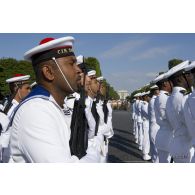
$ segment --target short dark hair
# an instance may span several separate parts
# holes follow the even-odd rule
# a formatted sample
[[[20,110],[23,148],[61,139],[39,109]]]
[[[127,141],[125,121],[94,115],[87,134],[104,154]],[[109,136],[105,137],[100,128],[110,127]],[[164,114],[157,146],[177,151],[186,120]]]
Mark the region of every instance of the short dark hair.
[[[9,86],[11,94],[14,94],[16,92],[17,88],[22,88],[23,85],[29,82],[25,81],[23,82],[14,82],[9,84]]]
[[[159,90],[161,90],[163,86],[163,83],[165,82],[157,82],[156,84],[159,88]]]
[[[173,86],[177,86],[180,81],[179,82],[179,77],[184,75],[182,74],[178,74],[171,76],[170,79],[173,84]]]
[[[42,69],[43,65],[47,64],[50,65],[55,68],[56,67],[53,61],[54,60],[47,60],[49,61],[45,61],[37,64],[33,64],[33,68],[35,73],[37,83],[38,82],[41,80],[42,76]]]

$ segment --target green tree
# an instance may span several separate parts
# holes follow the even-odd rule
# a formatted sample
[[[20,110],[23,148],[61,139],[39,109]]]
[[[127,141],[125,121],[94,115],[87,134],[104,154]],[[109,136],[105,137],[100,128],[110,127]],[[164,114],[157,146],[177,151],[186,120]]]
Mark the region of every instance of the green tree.
[[[9,94],[9,87],[7,83],[6,84],[6,79],[13,77],[14,75],[19,73],[20,74],[30,75],[31,77],[31,81],[34,81],[35,79],[35,77],[32,65],[30,64],[32,63],[23,60],[19,60],[19,61],[15,59],[11,58],[3,58],[1,59],[0,60],[0,88],[2,92],[3,95],[5,95]]]
[[[97,58],[93,57],[88,57],[86,58],[85,59],[86,65],[88,69],[92,69],[97,71],[96,72],[97,77],[98,77],[102,75],[100,64]],[[108,86],[109,86],[109,97],[112,99],[119,99],[119,96],[117,92],[115,91],[114,87],[111,86],[106,80],[105,78],[103,82]]]
[[[172,59],[168,61],[168,68],[170,69],[175,66],[183,62],[183,60],[179,59]]]
[[[85,61],[88,69],[92,69],[97,71],[96,72],[97,77],[98,77],[102,75],[100,67],[100,63],[99,63],[98,59],[97,59],[94,57],[87,57],[89,58],[85,58]]]
[[[9,87],[7,83],[6,84],[6,79],[13,77],[13,75],[18,73],[28,75],[32,76],[31,77],[31,82],[34,82],[35,80],[35,75],[33,69],[33,68],[30,62],[23,60],[18,60],[11,58],[4,58],[0,59],[0,92],[4,95],[5,95],[9,94]],[[88,68],[96,70],[97,75],[98,77],[102,75],[99,61],[95,58],[93,57],[89,57],[87,58],[86,59],[86,63]],[[109,95],[111,99],[119,99],[119,97],[117,93],[114,89],[105,79],[104,82],[108,85],[110,86]]]

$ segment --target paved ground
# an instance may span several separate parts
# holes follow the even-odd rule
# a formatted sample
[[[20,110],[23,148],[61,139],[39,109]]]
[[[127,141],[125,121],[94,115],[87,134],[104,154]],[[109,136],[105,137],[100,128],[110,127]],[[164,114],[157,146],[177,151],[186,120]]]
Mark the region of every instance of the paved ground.
[[[111,138],[109,145],[109,149],[108,162],[113,163],[121,163],[142,162],[146,162],[148,161],[143,161],[141,151],[138,150],[138,146],[137,145],[134,141],[134,137],[132,133],[132,125],[131,116],[129,111],[114,111],[113,114],[113,126],[115,135]]]

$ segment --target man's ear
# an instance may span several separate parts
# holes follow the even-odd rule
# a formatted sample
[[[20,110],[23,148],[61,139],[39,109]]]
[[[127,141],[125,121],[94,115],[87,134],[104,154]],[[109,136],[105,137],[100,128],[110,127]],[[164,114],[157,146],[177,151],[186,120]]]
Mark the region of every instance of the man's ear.
[[[46,65],[48,64],[44,65],[43,65],[42,69],[42,73],[45,79],[49,81],[53,81],[55,77],[54,75],[54,71],[51,65]]]

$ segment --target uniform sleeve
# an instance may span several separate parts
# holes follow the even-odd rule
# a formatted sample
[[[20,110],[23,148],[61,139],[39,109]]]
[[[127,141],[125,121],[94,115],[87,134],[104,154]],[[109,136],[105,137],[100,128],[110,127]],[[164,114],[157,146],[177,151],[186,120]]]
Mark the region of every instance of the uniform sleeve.
[[[148,118],[148,105],[146,105],[142,104],[141,111],[142,116],[146,118],[147,120]]]
[[[164,96],[160,98],[159,105],[159,112],[160,116],[163,120],[166,119],[166,108],[167,100],[168,98]]]
[[[5,114],[1,113],[0,114],[0,122],[2,126],[2,130],[0,138],[0,145],[5,148],[8,147],[9,143],[10,135],[10,131],[8,130],[7,129],[9,123],[9,119],[8,118]]]
[[[194,148],[195,146],[195,110],[193,109],[195,105],[195,101],[191,101],[189,104],[189,98],[186,102],[185,100],[184,109],[184,115],[187,128],[190,136],[192,140],[192,144]]]
[[[136,118],[135,117],[135,102],[134,102],[131,107],[132,115],[132,119]]]

